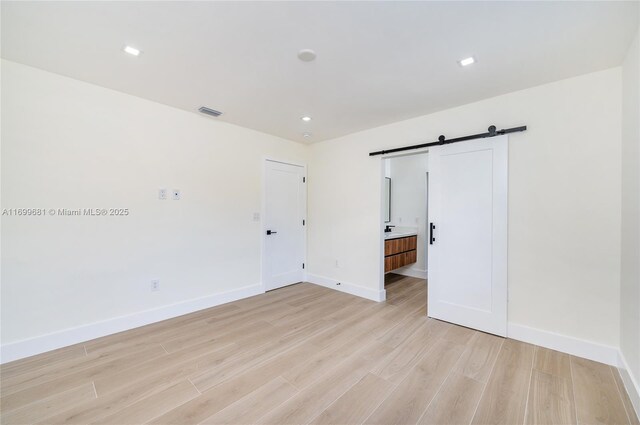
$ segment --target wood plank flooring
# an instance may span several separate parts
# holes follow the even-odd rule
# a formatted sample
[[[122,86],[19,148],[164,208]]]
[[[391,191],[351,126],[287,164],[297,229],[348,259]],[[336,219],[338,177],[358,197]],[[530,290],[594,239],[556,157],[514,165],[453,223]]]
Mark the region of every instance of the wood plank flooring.
[[[386,303],[376,303],[307,283],[290,286],[276,291],[3,365],[1,369],[0,419],[3,424],[255,424],[639,424],[615,368],[513,340],[500,338],[426,317],[426,285],[424,280],[389,274]]]

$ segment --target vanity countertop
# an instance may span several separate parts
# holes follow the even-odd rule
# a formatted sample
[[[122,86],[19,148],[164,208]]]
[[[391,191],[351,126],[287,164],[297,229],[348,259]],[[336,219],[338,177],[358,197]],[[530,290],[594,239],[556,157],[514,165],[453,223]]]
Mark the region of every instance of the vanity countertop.
[[[388,232],[384,234],[385,236],[385,240],[413,236],[417,236],[417,231],[391,231],[393,232]]]

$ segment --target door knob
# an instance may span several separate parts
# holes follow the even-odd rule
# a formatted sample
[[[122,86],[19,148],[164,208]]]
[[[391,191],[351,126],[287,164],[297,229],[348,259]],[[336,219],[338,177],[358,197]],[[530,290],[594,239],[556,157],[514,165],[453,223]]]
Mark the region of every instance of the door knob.
[[[268,235],[276,234],[277,232],[275,231],[267,230],[266,233]]]

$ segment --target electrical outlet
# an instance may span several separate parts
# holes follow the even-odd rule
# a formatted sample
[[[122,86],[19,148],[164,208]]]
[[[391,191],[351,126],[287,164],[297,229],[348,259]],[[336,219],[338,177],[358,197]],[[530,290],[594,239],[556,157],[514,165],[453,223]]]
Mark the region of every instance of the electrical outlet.
[[[160,188],[158,192],[158,199],[161,200],[166,200],[167,198],[167,189],[163,188]]]
[[[253,215],[253,221],[258,222],[260,221],[260,213],[258,212],[254,212]]]
[[[175,188],[172,192],[172,199],[175,200],[180,200],[181,194],[180,195],[180,190],[176,189]]]
[[[152,280],[151,281],[151,291],[159,291],[160,287],[160,281],[156,279]]]

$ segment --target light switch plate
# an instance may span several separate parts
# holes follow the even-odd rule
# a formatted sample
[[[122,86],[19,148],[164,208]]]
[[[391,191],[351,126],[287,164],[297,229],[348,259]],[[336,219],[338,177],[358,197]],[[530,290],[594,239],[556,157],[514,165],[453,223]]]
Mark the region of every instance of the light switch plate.
[[[181,194],[180,195],[180,190],[176,189],[175,188],[172,192],[172,199],[175,200],[180,200]]]

